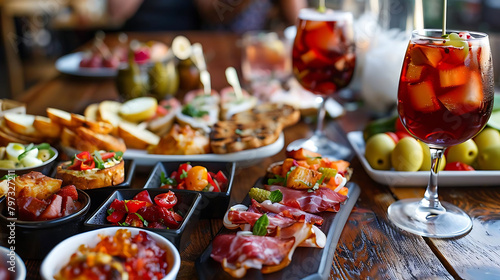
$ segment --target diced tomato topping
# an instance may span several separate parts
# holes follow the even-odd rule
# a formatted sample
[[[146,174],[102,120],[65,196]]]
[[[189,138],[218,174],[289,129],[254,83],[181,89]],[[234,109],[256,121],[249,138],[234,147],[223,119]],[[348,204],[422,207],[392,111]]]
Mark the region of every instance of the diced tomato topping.
[[[160,207],[159,209],[160,209],[162,217],[163,223],[166,226],[173,229],[177,229],[178,228],[180,224],[176,219],[176,213],[164,207]],[[182,221],[182,216],[181,219]]]
[[[154,201],[155,201],[157,205],[164,207],[168,209],[172,208],[177,202],[177,197],[176,197],[174,192],[170,191],[166,192],[168,193],[163,193],[156,196],[155,195]]]
[[[150,196],[149,192],[146,190],[139,192],[138,194],[134,196],[133,200],[143,201],[146,202],[146,206],[150,206],[154,204],[153,203]]]
[[[179,183],[184,179],[187,177],[187,173],[192,167],[190,163],[185,163],[180,165],[177,171],[176,177],[175,178],[178,183]]]
[[[220,190],[217,182],[214,181],[212,175],[210,174],[214,174],[212,172],[208,172],[207,174],[207,178],[208,182],[212,187],[213,185],[213,192],[220,192]]]
[[[115,155],[115,153],[113,152],[104,152],[106,153],[101,153],[100,155],[102,159],[102,160],[106,160],[114,157]]]
[[[144,225],[140,218],[134,213],[132,214],[128,214],[125,220],[125,223],[131,226],[136,227],[144,227]]]
[[[447,163],[444,169],[444,170],[451,171],[474,171],[475,169],[471,166],[461,162],[450,162],[452,163]]]
[[[109,208],[112,209],[116,211],[120,211],[125,213],[127,212],[125,206],[125,201],[116,199],[111,203]]]
[[[218,171],[215,176],[215,180],[218,182],[220,187],[222,188],[228,184],[228,179],[226,175],[221,171]]]
[[[106,217],[107,221],[111,223],[116,224],[119,222],[125,217],[126,213],[125,212],[114,210],[111,214]]]
[[[126,201],[127,212],[131,214],[134,213],[135,213],[140,209],[146,206],[147,204],[147,202],[145,201],[133,200],[130,200]]]

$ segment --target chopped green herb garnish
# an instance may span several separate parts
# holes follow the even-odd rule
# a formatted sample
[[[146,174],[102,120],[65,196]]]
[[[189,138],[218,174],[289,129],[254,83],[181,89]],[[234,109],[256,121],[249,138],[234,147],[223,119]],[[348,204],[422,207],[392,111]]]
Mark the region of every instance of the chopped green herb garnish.
[[[283,199],[283,195],[281,191],[279,190],[274,190],[276,191],[272,191],[269,198],[272,203],[274,203],[281,202]]]
[[[111,208],[107,209],[107,214],[110,215],[116,210],[114,209]]]
[[[147,227],[148,225],[148,223],[140,214],[136,213],[134,214],[142,221],[144,226]]]
[[[176,182],[175,178],[171,178],[166,176],[164,172],[161,172],[160,177],[161,184],[164,185],[177,186],[177,182]]]
[[[182,110],[182,114],[190,116],[196,118],[202,117],[209,114],[209,112],[204,110],[200,110],[196,108],[190,104],[188,104],[184,106]]]
[[[181,179],[183,179],[187,178],[188,175],[186,171],[184,170],[182,170],[182,174],[178,177]]]
[[[275,174],[275,178],[272,178],[268,179],[268,184],[272,185],[277,184],[285,184],[286,182],[285,178],[280,176],[280,175]]]

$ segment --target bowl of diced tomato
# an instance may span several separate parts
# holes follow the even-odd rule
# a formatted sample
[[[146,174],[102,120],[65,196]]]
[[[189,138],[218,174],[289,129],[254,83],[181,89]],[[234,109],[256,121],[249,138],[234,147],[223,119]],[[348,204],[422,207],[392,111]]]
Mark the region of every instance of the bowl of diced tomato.
[[[185,247],[189,238],[190,232],[198,217],[197,207],[201,199],[201,194],[189,192],[182,190],[156,189],[122,189],[114,192],[84,223],[85,228],[90,229],[116,226],[140,228],[158,233],[171,241],[175,246],[181,250]]]
[[[223,217],[229,204],[236,164],[231,162],[192,161],[188,162],[161,162],[157,163],[150,175],[148,180],[145,185],[146,189],[154,188],[173,189],[183,190],[193,193],[200,193],[202,196],[199,206],[200,218],[219,218]]]

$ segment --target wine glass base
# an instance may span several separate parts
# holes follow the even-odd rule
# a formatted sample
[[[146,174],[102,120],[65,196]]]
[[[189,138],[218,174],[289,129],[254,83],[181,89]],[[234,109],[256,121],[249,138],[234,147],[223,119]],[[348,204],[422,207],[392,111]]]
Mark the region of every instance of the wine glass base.
[[[388,217],[395,225],[404,230],[424,237],[441,238],[447,238],[459,236],[468,233],[472,227],[472,220],[463,210],[452,204],[445,202],[441,202],[442,205],[447,211],[439,214],[429,212],[427,215],[422,216],[422,213],[416,217],[416,210],[421,199],[404,199],[391,204],[388,209]]]
[[[351,158],[352,154],[352,150],[348,147],[337,143],[332,141],[323,134],[314,134],[313,136],[307,139],[302,139],[296,140],[290,143],[287,147],[287,151],[296,150],[302,148],[321,154],[323,157],[327,157],[331,159],[340,160],[347,160]]]

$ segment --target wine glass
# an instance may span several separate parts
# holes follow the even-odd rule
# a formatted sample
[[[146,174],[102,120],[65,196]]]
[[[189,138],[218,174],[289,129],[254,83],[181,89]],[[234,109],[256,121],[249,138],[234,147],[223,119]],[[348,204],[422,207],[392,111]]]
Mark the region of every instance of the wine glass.
[[[413,136],[426,143],[430,146],[432,164],[430,179],[423,199],[406,199],[395,202],[388,209],[388,217],[397,226],[412,233],[428,237],[444,238],[457,236],[467,233],[472,227],[471,218],[457,206],[446,202],[440,202],[438,195],[438,166],[445,149],[450,146],[462,143],[473,137],[482,130],[491,115],[493,103],[493,70],[488,35],[476,32],[447,31],[445,36],[441,29],[424,29],[413,31],[406,53],[400,78],[398,93],[398,111],[402,123]]]
[[[305,148],[329,157],[339,159],[347,159],[352,153],[350,148],[332,141],[323,133],[323,123],[325,115],[325,107],[326,99],[349,84],[353,76],[355,65],[355,41],[353,29],[353,18],[351,13],[347,12],[328,9],[324,12],[320,12],[314,9],[308,8],[300,10],[296,36],[293,44],[292,55],[293,74],[304,88],[315,94],[321,103],[318,110],[317,119],[317,127],[311,138],[297,140],[289,144],[287,150],[294,150],[300,148]]]

